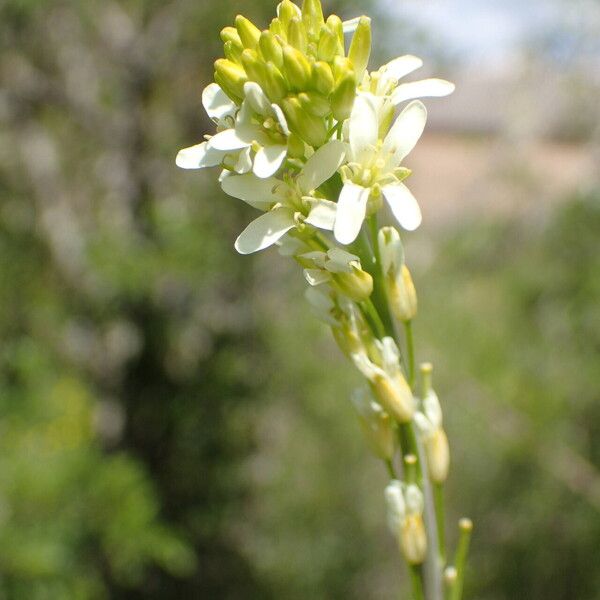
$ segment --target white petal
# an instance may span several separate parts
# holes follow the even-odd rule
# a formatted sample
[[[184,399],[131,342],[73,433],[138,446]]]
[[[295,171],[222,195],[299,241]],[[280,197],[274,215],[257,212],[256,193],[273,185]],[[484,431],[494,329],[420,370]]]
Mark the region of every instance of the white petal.
[[[202,94],[202,100],[204,108],[211,119],[221,120],[230,115],[233,115],[236,109],[236,106],[223,91],[218,84],[212,83],[205,88]]]
[[[264,210],[270,207],[277,199],[273,192],[274,188],[282,183],[278,180],[273,178],[267,179],[261,179],[250,173],[238,176],[232,175],[224,178],[222,182],[222,189],[229,195],[242,200],[252,206]]]
[[[318,269],[304,269],[304,276],[309,285],[313,286],[317,286],[327,282],[331,280],[331,275],[325,271]]]
[[[234,167],[234,171],[237,173],[244,174],[250,172],[252,169],[253,164],[252,159],[252,151],[251,147],[248,147],[243,150],[239,154],[237,163]]]
[[[260,86],[254,82],[248,82],[244,84],[245,101],[248,102],[255,113],[265,116],[271,114],[271,104]]]
[[[231,128],[218,133],[209,140],[209,144],[213,149],[224,151],[239,150],[251,145],[252,141],[251,139],[249,142],[247,138],[242,139],[241,132],[240,130]]]
[[[411,55],[404,55],[393,60],[385,65],[383,69],[385,72],[385,76],[392,79],[398,80],[418,69],[423,66],[423,61],[418,57]]]
[[[334,234],[337,241],[343,244],[351,244],[356,238],[360,230],[365,217],[367,203],[370,193],[370,188],[366,188],[350,183],[346,183],[343,188],[338,201],[337,215],[334,227]]]
[[[384,186],[382,191],[393,214],[396,219],[401,226],[408,231],[412,231],[418,228],[422,220],[421,212],[417,201],[407,187],[401,183]]]
[[[440,79],[433,78],[404,84],[397,87],[392,94],[392,103],[396,106],[402,102],[416,98],[427,97],[441,97],[449,95],[456,89],[453,83]]]
[[[367,95],[361,94],[356,98],[350,118],[349,138],[353,161],[361,162],[360,157],[363,152],[376,144],[378,140],[378,131],[379,127],[377,111],[373,103]]]
[[[262,250],[274,244],[286,233],[290,230],[295,227],[294,214],[292,210],[285,208],[278,208],[262,215],[250,223],[246,229],[240,234],[235,243],[236,250],[241,254],[248,254]]]
[[[316,189],[333,176],[344,161],[346,150],[346,145],[337,139],[329,142],[317,150],[308,160],[303,168],[298,180],[299,185],[304,192],[308,193]]]
[[[332,248],[327,253],[328,259],[325,266],[329,272],[336,273],[350,272],[353,270],[349,263],[356,262],[360,263],[359,257],[343,250],[340,248]]]
[[[262,178],[269,178],[277,172],[283,163],[287,155],[287,146],[281,145],[272,145],[270,146],[262,147],[257,153],[255,157],[253,171],[256,176]]]
[[[343,22],[343,31],[345,34],[350,33],[354,33],[356,30],[360,21],[361,17],[357,17]]]
[[[281,108],[276,104],[272,104],[271,107],[280,126],[284,135],[289,136],[291,132],[290,132],[288,124],[285,116]]]
[[[401,112],[396,121],[386,136],[384,143],[384,149],[394,154],[397,165],[410,153],[422,135],[427,119],[427,112],[425,106],[419,101],[413,101]]]
[[[333,230],[337,209],[337,204],[334,202],[319,199],[314,202],[306,219],[305,222],[315,227],[329,231]]]
[[[220,165],[225,155],[222,152],[209,147],[207,142],[205,142],[194,146],[183,149],[177,154],[176,161],[177,166],[184,169],[196,169]]]

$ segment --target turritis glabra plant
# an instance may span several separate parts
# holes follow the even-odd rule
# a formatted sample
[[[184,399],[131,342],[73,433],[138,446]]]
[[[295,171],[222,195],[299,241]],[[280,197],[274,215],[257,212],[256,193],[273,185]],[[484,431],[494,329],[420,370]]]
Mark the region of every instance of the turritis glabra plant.
[[[221,32],[225,57],[215,62],[215,81],[202,92],[203,105],[217,129],[201,143],[180,151],[175,162],[185,170],[219,166],[221,186],[226,193],[249,204],[262,213],[236,238],[235,247],[240,254],[250,254],[277,245],[280,254],[301,265],[307,284],[306,297],[317,317],[330,327],[338,346],[364,378],[364,384],[351,398],[369,446],[386,467],[391,481],[382,494],[387,506],[389,526],[409,571],[415,600],[460,600],[471,525],[468,519],[460,520],[457,552],[450,560],[446,549],[443,496],[450,460],[448,439],[444,430],[440,403],[432,385],[432,366],[426,363],[416,368],[412,327],[417,311],[417,294],[406,262],[400,232],[396,226],[379,224],[385,206],[401,230],[413,231],[421,224],[421,208],[405,183],[411,172],[402,163],[421,137],[427,118],[426,106],[417,98],[449,95],[455,87],[442,79],[403,82],[403,78],[422,66],[422,60],[412,55],[401,56],[375,71],[368,70],[371,47],[371,21],[365,16],[345,22],[333,14],[325,20],[319,0],[305,0],[301,9],[289,0],[285,0],[277,6],[277,16],[263,32],[242,15]]]

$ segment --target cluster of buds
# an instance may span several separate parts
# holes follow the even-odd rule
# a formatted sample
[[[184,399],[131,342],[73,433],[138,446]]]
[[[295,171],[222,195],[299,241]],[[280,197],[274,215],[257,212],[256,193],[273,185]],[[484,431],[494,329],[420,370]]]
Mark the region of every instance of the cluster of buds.
[[[202,93],[202,103],[216,129],[201,142],[180,151],[175,162],[184,169],[221,168],[219,180],[224,192],[261,212],[238,237],[234,246],[240,254],[250,254],[276,245],[281,255],[292,259],[301,266],[308,286],[305,295],[318,318],[329,325],[340,348],[365,379],[367,386],[352,398],[363,430],[373,452],[386,462],[394,479],[386,491],[393,530],[410,565],[422,563],[428,550],[423,517],[423,481],[417,477],[402,483],[396,480],[393,462],[400,445],[405,463],[410,455],[413,467],[421,462],[414,431],[419,433],[433,483],[442,484],[448,473],[448,447],[436,394],[429,387],[419,402],[413,394],[411,369],[404,366],[396,337],[396,324],[409,326],[417,311],[417,295],[405,258],[399,231],[391,225],[378,229],[378,216],[385,202],[401,229],[412,231],[421,224],[421,208],[405,183],[412,172],[402,164],[423,133],[428,113],[419,98],[447,96],[455,86],[441,79],[400,82],[423,64],[413,55],[400,56],[374,71],[368,71],[371,51],[371,20],[365,16],[345,22],[333,14],[325,19],[320,0],[304,0],[301,8],[289,0],[282,0],[270,25],[264,31],[242,16],[236,17],[234,26],[223,29],[224,57],[216,61],[214,79]],[[413,448],[402,447],[413,438]]]

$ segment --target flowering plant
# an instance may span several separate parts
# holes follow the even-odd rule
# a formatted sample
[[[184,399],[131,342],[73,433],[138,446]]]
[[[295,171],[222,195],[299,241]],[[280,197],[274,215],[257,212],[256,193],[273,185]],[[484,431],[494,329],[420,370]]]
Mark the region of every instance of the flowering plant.
[[[319,0],[305,0],[301,9],[289,0],[282,0],[268,29],[262,31],[241,15],[221,32],[225,57],[215,62],[215,81],[203,91],[202,102],[217,131],[200,144],[179,151],[176,163],[186,169],[221,167],[220,182],[224,191],[262,212],[241,233],[234,244],[240,254],[250,254],[277,244],[280,254],[302,266],[307,285],[306,297],[318,317],[331,328],[337,344],[366,380],[364,387],[356,390],[352,400],[371,450],[385,463],[391,480],[385,491],[389,524],[409,569],[415,598],[460,600],[471,522],[462,519],[458,549],[453,562],[447,561],[443,499],[443,486],[449,471],[449,445],[443,427],[441,406],[431,384],[431,364],[422,364],[417,378],[411,324],[417,312],[417,295],[405,258],[400,233],[394,226],[379,227],[379,219],[385,204],[401,229],[412,231],[421,224],[420,206],[404,182],[411,173],[402,163],[417,143],[425,127],[427,110],[419,98],[450,95],[455,86],[439,78],[403,83],[402,79],[423,65],[416,56],[400,56],[374,72],[368,70],[371,47],[371,22],[365,16],[345,22],[333,14],[325,20]]]

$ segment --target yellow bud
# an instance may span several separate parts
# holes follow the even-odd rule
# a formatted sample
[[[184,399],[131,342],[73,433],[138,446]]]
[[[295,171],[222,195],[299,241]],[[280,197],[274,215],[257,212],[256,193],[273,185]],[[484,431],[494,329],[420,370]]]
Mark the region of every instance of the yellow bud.
[[[258,54],[255,50],[247,49],[243,51],[241,61],[249,80],[258,83],[264,92],[266,85],[266,66],[264,62],[260,60]]]
[[[428,468],[430,477],[432,482],[440,484],[445,482],[449,473],[450,456],[448,440],[446,434],[443,429],[439,428],[429,437],[425,440],[425,448]]]
[[[343,23],[340,17],[336,15],[332,14],[328,18],[326,22],[327,28],[333,33],[337,36],[338,42],[341,49],[341,55],[343,56],[345,53],[344,47],[345,40],[344,38]]]
[[[337,273],[333,274],[333,279],[340,292],[357,302],[363,301],[369,298],[373,290],[373,280],[370,274],[357,267],[352,267],[352,273]]]
[[[264,74],[264,90],[266,94],[273,103],[278,103],[287,95],[288,91],[287,84],[280,70],[275,65],[273,62],[268,62],[265,67]]]
[[[289,22],[288,33],[288,43],[301,52],[306,54],[308,42],[306,30],[303,22],[299,17],[295,17]]]
[[[294,3],[289,0],[284,0],[279,4],[278,15],[279,19],[286,30],[291,20],[296,17],[300,15],[298,7]]]
[[[278,37],[285,41],[287,38],[287,28],[283,24],[279,18],[275,18],[270,22],[269,30],[273,35]]]
[[[261,31],[250,21],[241,15],[238,15],[235,20],[235,26],[242,43],[245,48],[255,49],[257,47]]]
[[[361,17],[357,28],[354,34],[350,47],[349,54],[349,58],[353,65],[358,80],[361,80],[368,65],[371,49],[371,20],[367,17]]]
[[[290,45],[286,45],[283,50],[284,64],[288,81],[292,88],[298,90],[306,90],[311,77],[311,66],[304,54]]]
[[[354,69],[352,64],[350,60],[343,56],[336,56],[333,63],[333,70],[334,78],[337,83],[344,77],[351,73],[354,75]]]
[[[400,536],[400,547],[403,554],[408,563],[412,565],[418,565],[423,563],[426,557],[427,551],[427,536],[422,516],[411,514],[406,517],[401,527]]]
[[[338,36],[326,27],[323,27],[318,44],[317,55],[319,60],[329,63],[333,61],[337,55],[343,55],[343,47],[340,47]]]
[[[293,133],[288,137],[288,156],[291,158],[303,158],[305,155],[305,145],[301,138],[297,135]]]
[[[331,113],[331,106],[328,100],[324,97],[314,92],[304,92],[297,95],[304,109],[311,114],[318,117],[324,117]]]
[[[224,45],[224,53],[226,58],[235,63],[241,64],[242,50],[241,46],[236,46],[232,41],[227,41]]]
[[[230,42],[232,43],[241,49],[243,49],[243,45],[241,41],[240,37],[237,31],[234,27],[226,27],[221,31],[220,36],[224,43]]]
[[[245,70],[239,65],[227,59],[220,59],[215,62],[215,75],[218,80],[217,82],[232,100],[236,101],[244,97],[244,85],[248,80]]]
[[[391,308],[394,315],[399,321],[406,322],[411,320],[417,315],[417,296],[415,287],[409,269],[403,264],[401,271],[395,276],[388,277],[388,290]]]
[[[261,33],[259,41],[259,48],[263,59],[268,62],[269,61],[273,62],[277,67],[281,68],[283,65],[283,50],[275,35],[269,31],[265,31]]]
[[[320,0],[304,0],[302,8],[302,12],[303,20],[305,24],[307,32],[315,38],[324,23],[324,19],[323,12]]]
[[[335,84],[332,69],[326,62],[321,61],[314,64],[312,71],[311,84],[314,89],[324,96],[328,97],[333,91]]]
[[[331,97],[332,110],[334,117],[337,121],[342,121],[349,118],[353,107],[356,94],[356,80],[353,72],[349,72],[340,79],[335,88]]]
[[[332,328],[334,338],[339,347],[345,355],[349,357],[354,353],[360,352],[364,350],[363,342],[357,332],[346,326]]]
[[[386,375],[376,375],[370,383],[372,391],[379,402],[390,415],[400,423],[407,423],[411,421],[414,414],[414,403],[411,390],[403,376],[399,375],[393,379]]]

